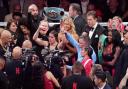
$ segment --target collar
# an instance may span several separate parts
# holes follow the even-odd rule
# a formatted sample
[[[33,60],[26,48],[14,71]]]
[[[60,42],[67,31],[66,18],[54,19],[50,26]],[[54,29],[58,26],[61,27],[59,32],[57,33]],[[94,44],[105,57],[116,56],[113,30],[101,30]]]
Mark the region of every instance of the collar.
[[[97,21],[93,27],[95,30],[98,24]]]
[[[78,16],[80,15],[76,15],[73,19],[73,22]]]
[[[72,73],[75,75],[81,75],[81,73]]]
[[[106,84],[106,82],[104,83],[103,84],[101,87],[97,87],[100,89],[104,89],[104,88]]]

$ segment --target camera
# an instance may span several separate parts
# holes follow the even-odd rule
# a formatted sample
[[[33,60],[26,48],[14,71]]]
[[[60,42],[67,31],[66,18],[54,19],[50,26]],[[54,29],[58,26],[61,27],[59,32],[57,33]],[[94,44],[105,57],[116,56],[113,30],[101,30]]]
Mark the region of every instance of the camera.
[[[69,52],[70,51],[53,50],[49,50],[48,48],[46,48],[42,50],[41,53],[43,60],[43,64],[44,62],[45,66],[46,64],[49,69],[56,65],[61,66],[59,67],[64,66],[65,62],[66,64],[68,59],[69,60],[70,57]]]
[[[36,55],[34,50],[32,49],[24,48],[26,49],[22,49],[22,64],[23,68],[26,68],[27,65],[32,65],[33,62],[37,60],[39,60],[38,56],[34,56]]]

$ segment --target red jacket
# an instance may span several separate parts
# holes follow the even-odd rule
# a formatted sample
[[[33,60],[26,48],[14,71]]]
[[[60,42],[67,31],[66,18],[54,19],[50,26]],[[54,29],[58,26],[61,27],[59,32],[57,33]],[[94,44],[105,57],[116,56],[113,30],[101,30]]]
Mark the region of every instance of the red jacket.
[[[85,70],[86,75],[89,76],[89,74],[90,74],[93,63],[92,59],[88,58],[84,58],[82,61],[82,64]]]

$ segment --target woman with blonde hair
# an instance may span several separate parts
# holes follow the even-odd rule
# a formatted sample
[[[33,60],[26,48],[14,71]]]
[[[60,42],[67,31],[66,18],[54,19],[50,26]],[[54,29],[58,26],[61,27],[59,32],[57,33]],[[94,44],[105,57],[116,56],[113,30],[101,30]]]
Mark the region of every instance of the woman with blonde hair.
[[[69,47],[70,46],[66,44],[69,43],[66,38],[64,33],[63,32],[64,30],[68,32],[69,32],[77,41],[79,37],[78,36],[78,35],[75,30],[75,26],[73,22],[72,18],[71,18],[67,16],[65,16],[61,21],[60,27],[60,31],[58,35],[58,41],[59,43],[63,43],[71,52],[77,52],[75,50],[71,50],[73,49]],[[61,46],[65,47],[62,45],[61,45]]]
[[[60,25],[60,29],[64,28],[64,30],[65,30],[71,34],[77,41],[78,39],[78,35],[75,30],[75,26],[71,17],[66,16],[64,17],[63,18]]]
[[[65,31],[69,32],[73,37],[73,39],[74,37],[77,41],[79,37],[78,36],[76,32],[75,31],[75,26],[73,22],[72,18],[66,16],[61,20],[60,25],[60,32],[58,34],[58,48],[64,50],[62,51],[68,50],[70,55],[70,58],[66,59],[67,63],[66,61],[66,64],[71,65],[75,62],[76,58],[75,53],[76,55],[77,50],[76,52],[76,48],[74,48],[72,44],[67,40],[65,35],[64,32]],[[64,76],[68,75],[66,74],[66,70],[64,70]],[[69,60],[70,59],[72,60]]]

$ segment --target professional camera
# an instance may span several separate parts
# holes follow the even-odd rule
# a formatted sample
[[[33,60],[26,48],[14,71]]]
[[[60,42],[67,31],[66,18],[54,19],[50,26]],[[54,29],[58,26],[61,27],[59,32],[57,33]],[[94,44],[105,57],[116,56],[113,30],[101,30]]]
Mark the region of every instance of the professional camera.
[[[38,56],[33,56],[36,55],[34,50],[32,49],[24,48],[26,49],[22,49],[22,64],[25,69],[28,64],[32,64],[33,60],[39,60]]]
[[[70,57],[69,52],[70,51],[53,50],[49,50],[48,48],[46,48],[41,51],[41,52],[43,60],[43,61],[47,66],[49,69],[56,65],[60,66],[60,67],[64,65],[67,61],[65,60],[69,60]]]

